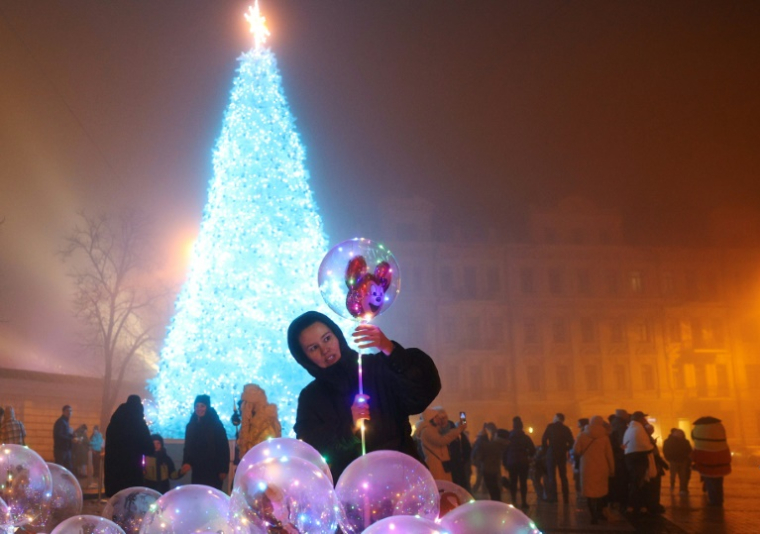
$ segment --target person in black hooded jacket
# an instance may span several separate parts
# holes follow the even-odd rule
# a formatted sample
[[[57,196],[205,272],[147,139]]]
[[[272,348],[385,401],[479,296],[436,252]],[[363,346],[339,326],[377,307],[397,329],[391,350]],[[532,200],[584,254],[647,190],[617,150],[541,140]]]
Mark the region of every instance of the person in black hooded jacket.
[[[223,483],[227,476],[229,470],[230,452],[229,442],[224,428],[215,409],[211,407],[209,395],[198,395],[195,400],[194,407],[194,412],[186,427],[183,464],[180,470],[180,477],[192,469],[191,483],[207,485],[221,490]]]
[[[125,403],[121,404],[115,411],[111,418],[106,430],[104,469],[104,483],[106,496],[111,497],[119,491],[130,487],[143,486],[144,482],[143,473],[143,456],[151,454],[154,448],[148,427],[144,419],[144,411],[141,399],[138,395],[130,395]]]
[[[436,397],[441,387],[438,371],[432,359],[419,349],[406,349],[397,343],[389,340],[377,326],[366,324],[358,326],[352,336],[360,349],[377,348],[381,353],[362,355],[364,398],[358,395],[358,354],[349,347],[341,330],[331,319],[319,312],[311,311],[296,318],[288,328],[288,344],[292,355],[315,379],[300,392],[294,429],[298,438],[313,446],[326,458],[336,483],[345,468],[361,454],[360,420],[365,419],[366,451],[393,450],[405,453],[419,460],[416,448],[411,437],[410,415],[421,413]]]

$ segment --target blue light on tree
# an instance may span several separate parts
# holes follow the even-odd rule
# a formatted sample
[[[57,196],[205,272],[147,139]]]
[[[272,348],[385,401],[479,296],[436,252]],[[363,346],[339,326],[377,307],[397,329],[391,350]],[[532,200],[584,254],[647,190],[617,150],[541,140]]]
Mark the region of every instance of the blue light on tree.
[[[213,157],[214,174],[198,237],[193,250],[187,280],[178,297],[176,311],[162,349],[158,376],[149,383],[157,404],[153,423],[166,437],[182,438],[196,394],[208,394],[231,435],[229,417],[245,383],[255,382],[265,390],[270,402],[277,403],[284,434],[293,428],[298,393],[311,377],[289,356],[285,334],[291,320],[308,309],[323,308],[316,281],[319,264],[328,247],[321,221],[308,182],[304,152],[283,92],[274,54],[262,43],[268,33],[257,10],[248,14],[257,45],[242,56]]]

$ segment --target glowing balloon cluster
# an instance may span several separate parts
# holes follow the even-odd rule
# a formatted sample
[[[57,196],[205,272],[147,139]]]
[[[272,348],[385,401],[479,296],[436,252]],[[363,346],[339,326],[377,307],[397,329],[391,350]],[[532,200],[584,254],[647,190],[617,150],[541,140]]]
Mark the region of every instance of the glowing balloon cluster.
[[[233,531],[227,520],[229,509],[229,498],[225,493],[210,486],[192,484],[178,487],[166,493],[150,506],[150,510],[145,516],[139,534],[184,534],[196,532],[214,532],[218,534],[232,534]]]
[[[328,306],[342,317],[367,321],[384,312],[394,301],[400,290],[400,278],[399,267],[393,254],[383,245],[365,238],[355,238],[336,245],[325,256],[318,271],[318,284],[323,297]]]
[[[91,515],[78,515],[65,520],[54,529],[50,534],[80,534],[84,533],[91,534],[125,534],[125,531],[115,523],[102,517]]]
[[[472,501],[456,508],[448,513],[441,520],[439,524],[451,534],[493,534],[497,532],[508,534],[541,534],[531,519],[519,510],[503,502],[491,501]]]
[[[297,439],[284,437],[264,441],[251,448],[244,456],[236,470],[234,486],[238,486],[238,479],[252,466],[257,463],[274,458],[299,458],[308,461],[318,468],[329,479],[331,486],[334,483],[330,469],[324,459],[314,448],[302,441]]]

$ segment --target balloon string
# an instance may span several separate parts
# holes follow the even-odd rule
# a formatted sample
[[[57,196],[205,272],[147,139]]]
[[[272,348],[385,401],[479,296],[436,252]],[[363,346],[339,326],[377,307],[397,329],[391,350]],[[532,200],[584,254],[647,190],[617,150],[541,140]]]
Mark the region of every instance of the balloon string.
[[[359,390],[359,394],[363,396],[364,392],[363,387],[363,375],[362,360],[362,356],[361,352],[358,352],[358,374]],[[361,452],[362,456],[366,454],[365,422],[365,420],[361,418],[360,423],[361,445]],[[361,324],[366,324],[368,321],[362,319]]]

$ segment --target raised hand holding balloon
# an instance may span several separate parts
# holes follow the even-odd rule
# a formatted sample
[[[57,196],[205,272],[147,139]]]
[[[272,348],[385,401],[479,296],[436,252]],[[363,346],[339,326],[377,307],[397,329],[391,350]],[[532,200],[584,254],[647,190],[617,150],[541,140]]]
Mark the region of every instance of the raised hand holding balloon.
[[[361,322],[354,332],[353,337],[359,349],[377,348],[387,355],[393,351],[393,344],[376,326],[368,324],[373,318],[387,310],[392,304],[400,291],[400,273],[395,257],[384,245],[365,238],[355,238],[336,245],[326,255],[319,268],[318,282],[321,293],[327,305],[334,311],[343,317]],[[362,454],[366,453],[364,420],[369,418],[368,396],[364,395],[361,359],[361,351],[359,357],[359,392],[352,407],[352,413],[361,420],[360,424],[362,444]]]

